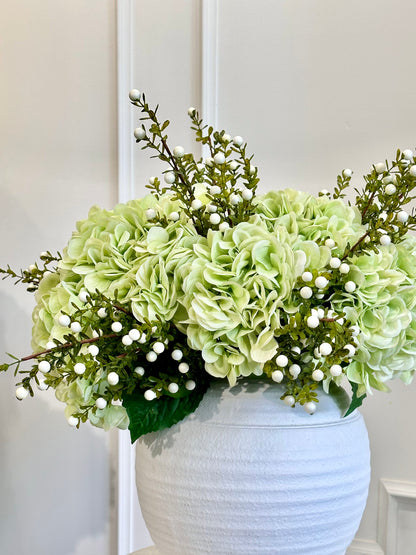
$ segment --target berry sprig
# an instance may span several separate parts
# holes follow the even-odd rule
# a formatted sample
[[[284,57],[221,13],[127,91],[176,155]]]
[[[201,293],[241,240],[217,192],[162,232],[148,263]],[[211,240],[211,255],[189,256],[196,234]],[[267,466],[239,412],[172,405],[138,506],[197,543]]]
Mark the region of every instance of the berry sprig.
[[[195,160],[193,153],[186,153],[183,147],[179,145],[171,149],[168,144],[168,137],[165,132],[170,121],[159,122],[157,115],[158,107],[152,110],[146,101],[145,95],[135,89],[130,92],[130,99],[133,104],[139,107],[144,115],[141,120],[149,123],[148,128],[144,124],[134,130],[135,141],[143,143],[142,149],[150,148],[156,151],[155,156],[170,166],[163,173],[163,179],[166,185],[162,186],[160,179],[156,177],[151,177],[147,186],[157,198],[168,192],[172,193],[172,198],[179,201],[181,210],[193,224],[198,234],[206,236],[210,229],[218,229],[222,231],[249,219],[254,212],[253,202],[258,182],[257,169],[252,163],[252,157],[246,155],[246,144],[240,136],[232,138],[223,131],[214,131],[212,127],[204,126],[197,110],[192,107],[187,111],[191,121],[191,128],[196,132],[196,141],[209,146],[211,157]],[[159,215],[155,209],[151,208],[147,212],[148,220],[166,226],[168,221]],[[198,196],[198,189],[202,186],[209,203],[204,203]],[[180,212],[174,212],[169,215],[169,219],[175,221],[180,218]]]
[[[38,288],[42,278],[52,272],[56,272],[56,267],[49,266],[58,262],[62,259],[60,252],[53,256],[48,250],[40,254],[40,259],[42,263],[41,267],[37,263],[30,265],[27,269],[16,272],[8,265],[6,269],[0,268],[0,274],[4,274],[2,279],[10,278],[14,279],[15,284],[21,283],[28,284],[27,291],[30,292],[35,292]]]
[[[79,296],[84,305],[70,315],[63,313],[58,317],[57,325],[69,331],[63,336],[63,341],[54,340],[49,342],[44,350],[21,358],[10,355],[14,361],[0,366],[0,372],[15,366],[15,373],[25,377],[17,384],[16,397],[20,400],[33,395],[35,387],[43,391],[49,388],[57,389],[62,381],[68,385],[82,378],[91,383],[91,394],[79,411],[68,416],[68,424],[78,427],[80,423],[88,420],[89,416],[111,404],[122,402],[125,395],[141,393],[147,402],[165,396],[181,398],[191,395],[201,382],[207,381],[199,354],[188,347],[185,336],[170,324],[139,323],[125,307],[97,292],[93,294],[82,291]],[[33,362],[29,370],[20,369],[24,362]]]
[[[407,232],[416,230],[416,213],[414,209],[409,213],[403,208],[416,198],[416,160],[414,152],[410,148],[403,151],[397,150],[396,159],[390,163],[386,161],[375,164],[371,172],[364,176],[365,186],[360,192],[357,188],[356,205],[361,213],[362,224],[367,226],[367,232],[354,244],[349,246],[343,256],[343,260],[362,251],[377,250],[379,245],[386,246],[390,244],[399,242]],[[341,183],[341,190],[345,187]],[[345,173],[351,170],[344,170]]]

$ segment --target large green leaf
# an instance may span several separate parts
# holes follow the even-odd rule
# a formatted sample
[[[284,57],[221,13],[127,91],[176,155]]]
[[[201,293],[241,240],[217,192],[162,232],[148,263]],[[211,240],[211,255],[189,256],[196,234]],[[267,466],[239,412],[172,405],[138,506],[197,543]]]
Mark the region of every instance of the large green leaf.
[[[189,414],[195,411],[203,397],[206,391],[208,384],[191,392],[186,397],[177,397],[163,396],[152,401],[148,401],[143,397],[143,392],[139,390],[129,395],[123,396],[123,405],[127,412],[130,421],[129,426],[132,444],[141,436],[147,433],[170,427],[183,419]]]
[[[357,395],[358,388],[358,384],[351,382],[350,381],[352,388],[352,397],[350,405],[347,411],[344,416],[345,417],[352,413],[355,409],[361,406],[363,401],[366,397],[366,393],[360,396]]]

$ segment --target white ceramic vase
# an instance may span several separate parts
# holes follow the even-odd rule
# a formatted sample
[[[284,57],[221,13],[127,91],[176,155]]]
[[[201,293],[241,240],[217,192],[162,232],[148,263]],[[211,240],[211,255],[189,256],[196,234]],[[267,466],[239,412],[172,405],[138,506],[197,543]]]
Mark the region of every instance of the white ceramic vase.
[[[357,530],[365,507],[370,476],[370,456],[367,432],[363,419],[357,410],[346,418],[342,418],[349,403],[347,394],[340,388],[334,396],[320,392],[317,412],[311,416],[300,407],[289,408],[279,399],[284,389],[279,385],[247,381],[230,389],[222,383],[216,383],[208,391],[196,412],[171,428],[144,436],[138,441],[136,469],[138,494],[144,518],[160,555],[344,555]]]

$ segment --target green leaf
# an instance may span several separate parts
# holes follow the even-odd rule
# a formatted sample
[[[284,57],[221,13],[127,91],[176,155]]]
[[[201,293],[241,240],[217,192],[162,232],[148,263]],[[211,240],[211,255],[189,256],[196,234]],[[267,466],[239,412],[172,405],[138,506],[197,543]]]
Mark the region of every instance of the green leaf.
[[[354,410],[361,406],[363,401],[366,397],[366,393],[360,396],[357,396],[358,386],[358,384],[356,383],[351,382],[352,390],[353,393],[350,405],[347,411],[344,416],[344,418],[351,414]]]
[[[187,396],[179,398],[177,397],[163,396],[152,401],[147,401],[143,395],[143,391],[137,390],[132,394],[123,396],[123,405],[127,412],[129,419],[129,427],[132,444],[141,436],[147,433],[170,427],[177,423],[196,410],[205,393],[207,386],[194,391]]]

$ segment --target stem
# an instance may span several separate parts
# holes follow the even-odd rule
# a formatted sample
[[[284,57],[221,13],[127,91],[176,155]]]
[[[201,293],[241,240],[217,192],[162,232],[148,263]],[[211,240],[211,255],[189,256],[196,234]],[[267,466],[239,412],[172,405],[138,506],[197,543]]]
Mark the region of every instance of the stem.
[[[369,234],[369,232],[366,232],[349,250],[341,259],[342,261],[346,259],[359,245]]]
[[[369,199],[368,203],[366,207],[362,213],[362,218],[363,220],[373,200],[376,193],[376,191],[374,191],[371,195]]]
[[[49,349],[21,358],[20,362],[31,360],[43,355],[57,350],[64,349],[68,348],[73,346],[73,343],[68,342],[59,346]],[[106,335],[100,336],[96,338],[91,338],[79,341],[78,344],[87,344],[96,342],[101,339],[106,338],[110,338],[117,337],[118,334],[108,334]]]

